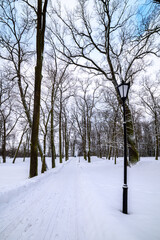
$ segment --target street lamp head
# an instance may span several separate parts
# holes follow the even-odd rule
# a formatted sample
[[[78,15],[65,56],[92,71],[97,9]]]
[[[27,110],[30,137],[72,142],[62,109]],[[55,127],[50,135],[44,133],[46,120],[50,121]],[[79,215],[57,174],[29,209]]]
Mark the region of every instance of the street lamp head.
[[[127,83],[123,81],[122,82],[121,84],[117,86],[119,94],[123,102],[124,101],[127,99],[130,86],[130,83],[131,82]]]

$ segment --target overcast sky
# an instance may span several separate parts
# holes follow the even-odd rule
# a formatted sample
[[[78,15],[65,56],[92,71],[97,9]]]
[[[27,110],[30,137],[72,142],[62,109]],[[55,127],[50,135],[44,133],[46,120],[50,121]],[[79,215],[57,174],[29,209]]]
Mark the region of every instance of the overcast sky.
[[[76,0],[59,0],[62,4],[68,8],[72,8],[71,9],[75,6],[78,1]],[[52,1],[53,1],[54,0],[52,0]]]

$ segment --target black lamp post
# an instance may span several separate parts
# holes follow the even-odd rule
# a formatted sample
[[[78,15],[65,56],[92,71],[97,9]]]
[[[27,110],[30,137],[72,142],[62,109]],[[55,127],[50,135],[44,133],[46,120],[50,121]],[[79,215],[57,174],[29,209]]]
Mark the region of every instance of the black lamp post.
[[[125,83],[124,81],[119,85],[118,86],[118,91],[123,103],[123,116],[124,122],[123,120],[124,130],[124,177],[123,194],[123,207],[122,212],[126,214],[128,213],[128,193],[127,176],[127,141],[126,128],[126,124],[125,107],[125,102],[127,98],[130,86],[130,83]]]

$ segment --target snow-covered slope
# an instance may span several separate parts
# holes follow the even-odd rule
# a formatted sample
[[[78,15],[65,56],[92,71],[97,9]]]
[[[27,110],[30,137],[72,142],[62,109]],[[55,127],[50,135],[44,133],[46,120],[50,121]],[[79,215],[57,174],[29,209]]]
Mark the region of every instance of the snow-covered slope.
[[[142,158],[138,164],[128,170],[129,204],[129,214],[126,215],[121,212],[122,200],[123,170],[123,160],[119,158],[116,165],[111,161],[93,158],[91,164],[87,163],[81,158],[72,158],[66,163],[58,165],[56,169],[50,170],[46,173],[32,179],[27,179],[29,168],[29,160],[24,163],[20,160],[13,166],[8,159],[8,164],[0,164],[0,240],[6,240],[96,240],[160,240],[160,206],[160,161],[156,161],[152,158]]]

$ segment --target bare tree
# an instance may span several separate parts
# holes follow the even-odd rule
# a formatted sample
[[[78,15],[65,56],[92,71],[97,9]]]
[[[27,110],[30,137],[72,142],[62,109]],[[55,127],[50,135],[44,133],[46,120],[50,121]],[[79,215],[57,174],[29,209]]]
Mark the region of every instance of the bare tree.
[[[10,78],[15,81],[17,81],[21,102],[23,106],[30,128],[32,128],[32,120],[29,103],[27,101],[27,97],[29,90],[29,85],[30,85],[27,81],[23,71],[24,65],[28,63],[28,59],[32,56],[33,52],[34,52],[31,47],[30,40],[32,36],[32,32],[30,31],[34,24],[34,17],[31,12],[29,8],[34,9],[34,12],[38,15],[36,8],[32,7],[30,3],[24,0],[24,2],[28,5],[18,6],[18,1],[7,0],[3,0],[0,4],[0,23],[3,30],[4,31],[0,31],[0,46],[5,50],[1,52],[0,57],[2,59],[8,63],[11,69],[11,73]],[[43,154],[39,141],[38,142],[38,147],[42,160]],[[44,17],[42,22],[45,21],[45,17]],[[44,5],[44,12],[45,10],[45,3]],[[41,35],[43,36],[43,32]]]
[[[9,97],[1,106],[0,112],[2,124],[2,153],[3,163],[7,162],[6,161],[6,144],[7,140],[14,129],[18,121],[19,117],[20,116],[15,117],[11,117],[12,111],[12,105]]]
[[[73,118],[75,121],[76,122],[75,127],[77,133],[81,140],[79,141],[81,142],[83,155],[85,160],[87,160],[86,145],[86,125],[85,108],[84,103],[80,102],[77,99],[76,102],[76,107],[72,109],[73,113]],[[75,154],[75,146],[73,146],[73,151]],[[81,152],[81,148],[79,145],[79,153]]]
[[[90,158],[91,152],[91,136],[92,120],[96,104],[99,100],[100,93],[99,95],[98,90],[99,86],[97,83],[94,87],[94,89],[92,89],[90,80],[85,81],[79,80],[79,83],[80,85],[78,89],[80,93],[78,95],[77,93],[76,102],[77,109],[79,112],[79,114],[75,112],[74,115],[76,121],[78,126],[78,130],[82,140],[83,151],[84,155],[84,159],[86,160],[88,156],[88,161],[90,164],[91,160],[91,156]]]
[[[67,161],[69,158],[69,154],[70,140],[70,136],[72,128],[73,123],[74,122],[70,120],[69,112],[70,113],[69,109],[67,109],[67,103],[65,103],[63,107],[63,128],[64,148],[65,161]]]
[[[143,96],[141,96],[141,101],[147,111],[146,112],[152,117],[154,125],[155,141],[155,159],[158,160],[159,152],[159,138],[160,134],[159,129],[160,124],[159,119],[159,111],[160,107],[159,102],[160,101],[159,94],[158,88],[159,86],[159,82],[155,83],[150,82],[150,80],[149,79],[145,79],[143,83]]]
[[[32,125],[31,146],[31,150],[30,169],[30,177],[32,177],[37,176],[38,172],[38,135],[39,129],[40,109],[41,90],[42,70],[43,62],[44,42],[46,23],[46,17],[48,0],[45,0],[43,3],[42,0],[38,0],[37,3],[37,10],[33,7],[35,9],[37,17],[37,26],[36,47],[36,52],[37,56],[35,70],[35,75],[34,96],[34,100],[33,121]],[[27,4],[29,4],[27,0]]]
[[[54,139],[54,116],[55,104],[57,97],[58,93],[58,89],[60,80],[60,78],[58,74],[58,67],[56,55],[55,54],[51,56],[51,61],[55,62],[54,63],[54,66],[53,64],[49,64],[47,67],[48,80],[52,81],[51,82],[51,86],[49,85],[51,90],[50,99],[50,105],[51,103],[50,112],[51,117],[50,122],[50,146],[51,150],[52,164],[52,168],[55,168],[55,163],[56,155]]]
[[[58,100],[59,102],[58,106],[59,116],[59,153],[60,163],[62,163],[62,129],[63,113],[63,109],[66,103],[70,97],[74,95],[74,88],[73,90],[74,83],[72,77],[71,79],[71,75],[67,71],[67,69],[69,65],[67,64],[64,68],[60,75],[59,92],[59,96]]]
[[[109,131],[108,153],[108,158],[110,161],[111,156],[114,156],[115,163],[116,165],[116,159],[118,150],[118,146],[117,139],[119,142],[119,146],[120,144],[121,140],[117,137],[120,135],[119,132],[118,126],[120,111],[120,107],[119,102],[118,102],[113,88],[106,88],[102,90],[103,94],[104,103],[106,104],[106,107],[108,111]]]
[[[123,1],[96,0],[92,2],[85,0],[79,0],[78,5],[74,13],[67,14],[67,19],[60,14],[60,9],[54,8],[53,12],[64,26],[65,30],[65,34],[69,33],[65,39],[61,33],[60,23],[56,24],[57,22],[53,20],[55,30],[54,34],[60,46],[57,50],[63,55],[63,60],[69,62],[86,70],[90,74],[94,74],[103,76],[105,80],[111,82],[113,85],[119,102],[122,103],[118,95],[117,88],[118,83],[122,81],[128,82],[132,82],[139,72],[143,70],[145,65],[144,63],[145,57],[152,54],[157,55],[158,50],[154,43],[153,39],[159,31],[159,26],[155,24],[153,17],[150,23],[142,22],[140,29],[136,21],[136,15],[137,13],[128,0]],[[130,157],[131,162],[135,162],[138,161],[138,152],[135,145],[135,139],[131,113],[128,105],[126,103],[127,117],[127,128]],[[92,5],[92,11],[89,10]]]
[[[17,2],[15,1],[7,0],[3,0],[0,5],[0,24],[3,31],[0,31],[0,46],[2,47],[3,51],[1,51],[0,58],[6,61],[10,66],[12,70],[10,74],[10,78],[12,78],[12,80],[17,80],[20,95],[23,106],[29,123],[31,128],[31,119],[28,107],[26,100],[26,95],[28,88],[28,83],[26,82],[24,77],[22,73],[22,69],[23,63],[28,61],[28,59],[31,55],[33,52],[29,50],[27,50],[27,43],[30,37],[31,36],[27,35],[31,26],[31,23],[29,19],[29,13],[27,9],[26,8],[25,16],[27,17],[20,19],[17,12]]]

